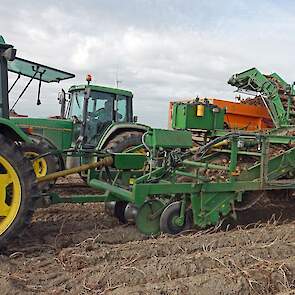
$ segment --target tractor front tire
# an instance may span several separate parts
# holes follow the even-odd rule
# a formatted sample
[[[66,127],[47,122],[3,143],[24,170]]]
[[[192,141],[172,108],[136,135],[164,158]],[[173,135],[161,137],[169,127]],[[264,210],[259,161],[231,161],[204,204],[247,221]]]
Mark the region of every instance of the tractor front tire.
[[[14,142],[0,134],[0,196],[0,249],[4,247],[8,241],[22,233],[23,228],[28,224],[34,211],[33,198],[38,196],[38,191],[35,182],[36,178],[30,161],[26,159],[21,151]]]

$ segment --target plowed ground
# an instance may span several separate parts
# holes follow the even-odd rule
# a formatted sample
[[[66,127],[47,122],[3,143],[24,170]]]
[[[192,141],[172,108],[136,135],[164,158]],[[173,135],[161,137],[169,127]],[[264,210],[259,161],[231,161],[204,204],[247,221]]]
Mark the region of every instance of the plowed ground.
[[[284,204],[266,205],[262,208],[254,208],[241,213],[239,223],[231,228],[226,227],[204,231],[193,231],[177,236],[162,236],[155,238],[145,238],[131,225],[120,225],[115,218],[105,215],[102,204],[91,204],[79,205],[71,204],[57,205],[37,210],[29,227],[21,238],[12,242],[4,254],[0,256],[1,263],[0,272],[0,294],[208,294],[294,294],[295,278],[295,201]]]

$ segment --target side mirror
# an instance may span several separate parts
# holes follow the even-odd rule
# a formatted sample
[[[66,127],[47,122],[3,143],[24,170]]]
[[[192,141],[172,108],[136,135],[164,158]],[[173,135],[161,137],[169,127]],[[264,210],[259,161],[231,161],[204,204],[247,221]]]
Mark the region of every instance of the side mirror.
[[[62,91],[58,93],[58,99],[60,106],[61,104],[60,116],[61,118],[65,118],[65,114],[66,100],[66,94],[63,88]]]
[[[57,98],[59,102],[59,104],[61,104],[66,100],[65,97],[65,92],[62,88],[62,91],[58,93],[58,97]]]
[[[133,119],[133,121],[135,124],[138,120],[138,116],[134,116]]]
[[[3,57],[8,61],[13,61],[15,59],[16,55],[16,49],[15,49],[11,47],[11,48],[6,49],[2,54]]]

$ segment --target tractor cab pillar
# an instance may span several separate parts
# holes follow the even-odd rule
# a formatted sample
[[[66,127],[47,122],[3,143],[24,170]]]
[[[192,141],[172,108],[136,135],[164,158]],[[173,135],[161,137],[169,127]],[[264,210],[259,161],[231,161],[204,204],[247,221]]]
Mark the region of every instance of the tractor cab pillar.
[[[5,118],[9,118],[9,113],[8,92],[8,68],[7,61],[11,61],[15,59],[16,52],[16,48],[15,50],[12,45],[7,44],[0,42],[0,117]]]

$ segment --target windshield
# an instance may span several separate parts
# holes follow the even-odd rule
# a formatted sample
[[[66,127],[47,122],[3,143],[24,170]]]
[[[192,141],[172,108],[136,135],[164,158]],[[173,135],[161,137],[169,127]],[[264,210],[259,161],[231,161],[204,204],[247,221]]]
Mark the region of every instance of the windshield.
[[[70,118],[74,116],[75,116],[81,120],[82,120],[83,114],[83,109],[84,95],[84,91],[78,91],[80,92],[76,92],[72,93],[72,97],[70,109],[69,115],[68,117]]]
[[[102,122],[109,122],[114,120],[113,116],[114,104],[115,95],[113,94],[101,92],[96,92],[92,91],[89,99],[88,108],[88,112],[89,116],[93,117],[99,121]]]
[[[95,91],[91,91],[88,103],[88,107],[87,112],[88,112],[88,116],[100,122],[109,122],[113,121],[120,122],[125,122],[128,120],[127,111],[128,104],[127,103],[127,97],[125,96],[102,92]],[[72,100],[70,109],[69,114],[69,118],[75,116],[82,121],[83,115],[84,91],[78,91],[73,93],[72,94]]]

